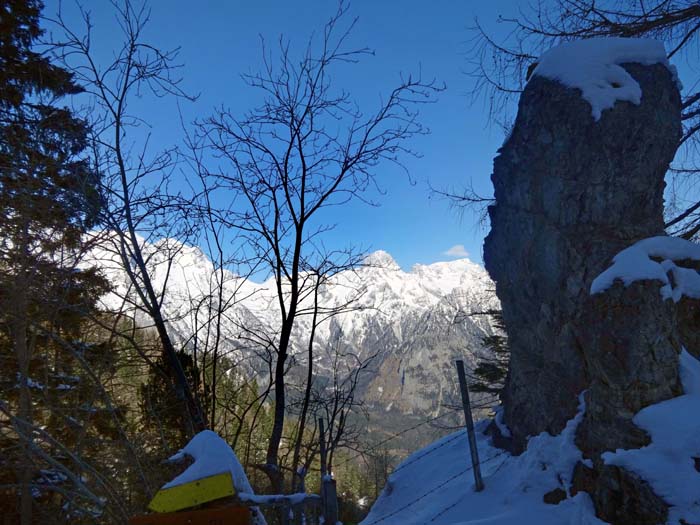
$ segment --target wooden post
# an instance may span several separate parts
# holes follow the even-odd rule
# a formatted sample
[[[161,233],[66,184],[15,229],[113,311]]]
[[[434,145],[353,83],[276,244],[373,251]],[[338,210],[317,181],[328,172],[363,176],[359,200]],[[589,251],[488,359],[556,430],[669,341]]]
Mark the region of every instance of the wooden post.
[[[285,500],[281,505],[281,525],[290,525],[290,514],[291,506],[289,502]]]
[[[326,474],[326,447],[324,426],[324,422],[323,418],[319,418],[318,421],[319,426],[320,442],[320,447],[321,473],[322,479]]]
[[[323,418],[319,418],[320,447],[321,461],[321,491],[322,513],[325,525],[335,525],[338,521],[338,509],[336,483],[327,470],[325,434]]]
[[[469,444],[471,456],[472,468],[474,475],[476,492],[484,490],[484,485],[480,470],[480,466],[473,420],[472,418],[468,387],[465,373],[463,360],[457,360],[456,362],[460,387],[463,406],[465,421],[467,429]]]
[[[323,486],[322,493],[324,507],[323,512],[324,520],[324,524],[331,525],[336,525],[338,522],[338,507],[337,498],[336,481],[326,474],[326,477],[323,481]]]

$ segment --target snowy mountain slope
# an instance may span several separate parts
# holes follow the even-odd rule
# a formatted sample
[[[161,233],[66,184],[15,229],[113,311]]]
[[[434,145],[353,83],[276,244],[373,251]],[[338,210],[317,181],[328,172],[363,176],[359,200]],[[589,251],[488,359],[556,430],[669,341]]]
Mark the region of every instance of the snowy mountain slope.
[[[352,311],[341,313],[319,326],[315,340],[318,371],[328,370],[333,352],[356,353],[362,360],[375,355],[368,373],[360,385],[365,401],[377,409],[394,409],[404,413],[424,414],[436,412],[447,398],[447,391],[454,398],[454,359],[461,357],[471,362],[482,351],[481,338],[492,330],[488,316],[456,317],[459,311],[474,313],[498,306],[491,282],[483,268],[466,259],[415,266],[408,272],[402,271],[388,253],[379,250],[366,258],[367,266],[337,274],[332,283],[320,289],[320,303],[324,308],[342,304],[357,295]],[[227,270],[219,271],[199,248],[180,244],[170,239],[152,245],[144,244],[155,287],[164,294],[163,310],[179,344],[191,348],[196,343],[200,348],[213,338],[214,325],[211,320],[218,304],[217,290],[219,281],[224,283],[222,296],[224,307],[221,329],[223,349],[253,371],[262,369],[260,363],[255,363],[256,339],[259,334],[276,337],[279,325],[279,311],[274,292],[274,280],[257,283],[240,277]],[[114,252],[107,245],[94,251],[94,260],[114,285],[116,291],[102,300],[108,309],[119,309],[127,296],[130,301],[138,302]],[[311,315],[300,316],[291,342],[297,363],[304,364],[308,334],[311,328]],[[310,306],[310,299],[302,303],[302,309]],[[172,264],[167,263],[172,253]]]

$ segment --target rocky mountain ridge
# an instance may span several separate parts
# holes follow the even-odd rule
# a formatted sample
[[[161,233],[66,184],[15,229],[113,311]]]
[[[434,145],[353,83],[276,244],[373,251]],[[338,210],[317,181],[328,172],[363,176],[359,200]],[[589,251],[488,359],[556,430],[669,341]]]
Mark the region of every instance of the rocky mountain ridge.
[[[363,267],[337,274],[330,285],[321,286],[318,303],[327,308],[340,305],[355,297],[351,310],[339,314],[319,325],[315,338],[315,364],[320,375],[330,373],[334,352],[357,356],[358,360],[372,360],[359,385],[360,395],[370,409],[376,411],[392,411],[408,415],[433,415],[445,404],[456,399],[454,359],[461,358],[472,364],[483,350],[480,339],[493,330],[489,316],[468,314],[498,307],[492,283],[482,267],[466,259],[415,266],[404,272],[387,252],[377,251],[366,257]],[[192,348],[196,339],[200,347],[212,339],[213,323],[209,322],[218,304],[218,283],[223,282],[222,348],[242,366],[254,373],[264,373],[258,356],[262,342],[261,334],[274,339],[279,325],[279,312],[272,279],[257,283],[226,270],[217,269],[201,249],[167,239],[154,244],[144,244],[154,285],[163,295],[163,311],[180,346]],[[109,310],[121,309],[125,299],[136,301],[125,274],[113,252],[108,249],[96,249],[93,260],[114,285],[114,292],[102,300]],[[292,354],[299,365],[304,365],[311,315],[301,315],[293,335]],[[302,309],[310,307],[311,298],[302,302]]]

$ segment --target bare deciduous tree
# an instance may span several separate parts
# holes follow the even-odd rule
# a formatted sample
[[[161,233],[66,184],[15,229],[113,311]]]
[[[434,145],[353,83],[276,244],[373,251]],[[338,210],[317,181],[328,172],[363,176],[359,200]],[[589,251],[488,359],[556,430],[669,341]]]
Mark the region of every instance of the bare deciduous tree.
[[[185,240],[191,235],[192,221],[188,220],[192,207],[192,198],[170,190],[170,177],[177,158],[177,150],[171,149],[152,155],[148,148],[149,137],[140,132],[141,119],[129,111],[130,104],[141,90],[147,90],[156,97],[171,96],[186,99],[190,98],[180,87],[180,80],[177,76],[177,51],[165,52],[145,41],[144,33],[150,14],[145,4],[136,7],[130,0],[112,3],[122,34],[122,42],[110,64],[103,65],[96,59],[92,44],[93,34],[90,13],[80,8],[85,27],[84,35],[66,23],[60,11],[52,22],[62,34],[54,45],[57,58],[74,73],[76,80],[84,87],[90,106],[89,114],[93,131],[92,146],[95,166],[103,174],[103,191],[107,201],[101,221],[112,232],[111,249],[128,276],[131,289],[138,299],[131,304],[151,318],[166,357],[167,369],[163,371],[171,380],[179,398],[187,409],[183,411],[184,422],[190,433],[205,429],[206,421],[199,399],[184,373],[162,309],[168,278],[158,290],[152,277],[154,253],[159,253],[166,277],[170,266],[183,244],[169,239]],[[162,239],[158,250],[149,254],[143,247],[157,239]]]
[[[293,440],[294,448],[291,466],[293,487],[303,487],[304,482],[303,477],[309,466],[300,467],[302,459],[302,449],[309,413],[314,411],[312,397],[316,372],[314,365],[317,356],[316,347],[316,332],[321,325],[340,315],[364,309],[358,302],[365,291],[364,284],[357,278],[346,284],[338,283],[336,277],[343,273],[357,275],[352,272],[363,260],[362,256],[350,250],[342,253],[332,253],[323,258],[319,267],[304,271],[305,279],[311,280],[310,293],[305,305],[299,310],[298,316],[307,316],[311,318],[307,344],[306,361],[306,374],[298,417],[298,423]],[[338,304],[321,304],[320,297],[326,287],[346,288],[346,296]],[[311,440],[315,447],[315,428]]]
[[[417,119],[416,105],[429,101],[439,88],[433,83],[409,76],[403,79],[373,113],[363,113],[344,90],[332,87],[330,72],[336,66],[355,62],[370,53],[370,49],[347,49],[347,41],[355,21],[341,28],[348,7],[344,3],[326,25],[319,44],[311,40],[299,62],[293,59],[289,44],[281,37],[276,64],[263,44],[263,69],[261,73],[244,76],[246,83],[265,97],[263,104],[240,119],[224,109],[200,123],[200,131],[214,154],[225,166],[222,173],[210,173],[209,177],[218,177],[218,188],[241,198],[234,209],[227,211],[228,225],[241,231],[250,252],[246,259],[264,261],[265,271],[274,276],[281,329],[271,342],[274,353],[274,423],[269,443],[265,468],[275,490],[282,489],[282,476],[279,466],[279,450],[284,428],[286,403],[285,378],[293,330],[302,299],[314,285],[304,282],[303,268],[318,267],[320,239],[330,227],[322,223],[322,212],[326,207],[342,205],[354,199],[362,199],[364,192],[375,184],[375,169],[383,160],[400,164],[402,155],[412,153],[405,144],[407,139],[426,132]]]

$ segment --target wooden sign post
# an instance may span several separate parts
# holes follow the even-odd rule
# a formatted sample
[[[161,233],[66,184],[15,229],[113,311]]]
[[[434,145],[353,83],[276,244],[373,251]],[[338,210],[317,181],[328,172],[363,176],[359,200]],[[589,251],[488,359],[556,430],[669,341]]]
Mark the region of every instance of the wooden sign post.
[[[167,513],[156,513],[137,516],[132,517],[129,521],[129,525],[250,525],[252,522],[250,509],[245,507],[221,507],[219,508],[203,509],[199,510]]]
[[[319,418],[320,447],[321,461],[321,489],[322,511],[324,519],[324,523],[330,525],[335,525],[338,520],[338,509],[336,483],[327,470],[326,446],[324,424],[324,420]]]

